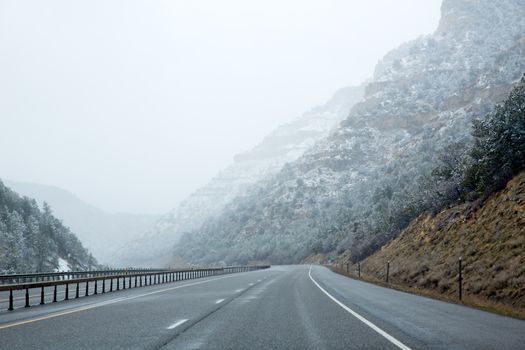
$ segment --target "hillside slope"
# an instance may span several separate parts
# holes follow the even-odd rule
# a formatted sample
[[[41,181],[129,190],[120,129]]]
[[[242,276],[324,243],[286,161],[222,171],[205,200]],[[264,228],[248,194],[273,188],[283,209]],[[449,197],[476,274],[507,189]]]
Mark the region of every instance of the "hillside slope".
[[[261,181],[245,196],[230,203],[221,215],[204,223],[203,227],[184,236],[174,251],[176,255],[196,263],[221,261],[227,264],[267,259],[274,263],[287,263],[300,261],[311,254],[351,250],[354,259],[362,259],[394,236],[422,211],[421,189],[445,147],[456,141],[470,142],[471,120],[491,111],[495,104],[503,99],[525,71],[525,7],[521,0],[490,1],[444,0],[441,21],[435,33],[402,45],[385,56],[377,66],[373,79],[367,84],[364,101],[355,105],[348,117],[326,138],[317,143],[296,161],[290,163],[274,176]]]
[[[27,183],[5,180],[6,184],[21,195],[36,199],[40,206],[46,201],[53,210],[55,216],[62,220],[63,224],[71,229],[96,258],[100,263],[115,265],[121,265],[114,253],[119,248],[136,238],[155,223],[158,217],[151,215],[142,215],[123,213],[108,213],[87,203],[68,191],[60,188],[31,183]]]
[[[218,173],[208,184],[194,192],[176,208],[158,220],[154,226],[138,239],[119,250],[117,256],[127,263],[137,265],[156,265],[169,262],[172,254],[172,247],[184,232],[197,229],[207,220],[219,216],[225,206],[237,197],[245,195],[251,186],[262,179],[273,175],[280,171],[285,164],[295,160],[332,130],[335,125],[347,116],[352,106],[363,98],[364,86],[342,88],[336,92],[332,98],[323,105],[316,107],[289,123],[278,127],[251,150],[235,156],[234,161],[230,166]]]
[[[397,237],[361,263],[363,275],[384,279],[387,261],[390,261],[390,281],[395,284],[437,291],[441,294],[456,296],[458,287],[457,281],[458,259],[462,258],[464,267],[463,280],[465,296],[474,296],[525,310],[525,172],[510,180],[505,189],[492,195],[486,199],[460,205],[444,210],[436,215],[424,214],[415,220]]]
[[[40,210],[35,200],[27,197],[22,198],[18,194],[7,187],[0,180],[0,273],[31,272],[48,272],[66,268],[77,270],[91,269],[97,266],[97,262],[82,245],[78,238],[53,215],[49,206],[44,204],[44,210]]]

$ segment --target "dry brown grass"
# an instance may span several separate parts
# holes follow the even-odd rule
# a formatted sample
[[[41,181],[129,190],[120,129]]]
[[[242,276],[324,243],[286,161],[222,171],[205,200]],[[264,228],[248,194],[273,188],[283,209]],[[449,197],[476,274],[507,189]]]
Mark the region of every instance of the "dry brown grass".
[[[362,276],[367,280],[376,283],[384,283],[387,261],[390,261],[390,282],[388,286],[437,298],[456,302],[458,293],[458,258],[461,257],[463,262],[463,304],[469,305],[525,319],[525,174],[521,174],[510,181],[504,190],[491,196],[487,199],[461,205],[445,210],[435,216],[425,214],[415,220],[397,237],[361,263]],[[342,256],[339,263],[348,263],[348,257]],[[356,265],[351,265],[349,269],[354,270]]]
[[[439,300],[467,306],[519,319],[525,320],[525,309],[516,308],[511,306],[475,296],[468,295],[463,297],[461,301],[459,300],[457,294],[456,296],[442,293],[434,289],[430,289],[411,287],[403,284],[393,283],[386,283],[384,279],[379,279],[375,276],[363,274],[362,273],[360,279],[355,272],[346,273],[346,269],[342,269],[334,266],[326,266],[336,273],[355,279],[371,283],[385,287],[413,294],[428,297]]]

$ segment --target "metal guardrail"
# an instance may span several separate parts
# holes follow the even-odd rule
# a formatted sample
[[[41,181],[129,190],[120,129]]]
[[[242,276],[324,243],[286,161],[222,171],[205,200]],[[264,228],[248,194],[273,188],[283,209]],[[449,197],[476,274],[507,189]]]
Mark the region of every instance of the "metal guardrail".
[[[48,281],[63,280],[67,279],[80,278],[81,276],[90,277],[110,275],[114,275],[133,272],[138,273],[138,272],[169,271],[169,269],[141,268],[122,268],[120,269],[90,270],[86,271],[78,271],[56,272],[33,273],[13,274],[0,275],[0,284],[16,284],[29,282]]]
[[[98,282],[102,281],[102,287],[100,293],[112,292],[115,290],[126,289],[126,281],[127,283],[127,288],[133,288],[185,280],[211,276],[251,271],[269,268],[269,264],[264,266],[240,266],[217,268],[205,268],[182,270],[175,270],[136,272],[136,270],[130,270],[125,273],[57,280],[0,285],[0,292],[5,291],[9,291],[9,305],[8,310],[13,310],[13,291],[18,290],[25,290],[25,308],[30,307],[29,289],[40,288],[40,305],[45,304],[45,297],[44,288],[49,287],[54,287],[53,292],[53,298],[52,302],[57,302],[57,286],[65,285],[65,295],[64,300],[69,300],[69,285],[76,285],[75,298],[80,298],[80,284],[85,283],[85,291],[84,296],[89,296],[89,283],[94,281],[94,295],[99,293]],[[109,279],[109,289],[106,287],[106,283]],[[76,274],[74,272],[70,272],[71,276]],[[122,288],[120,288],[120,281],[122,280]]]

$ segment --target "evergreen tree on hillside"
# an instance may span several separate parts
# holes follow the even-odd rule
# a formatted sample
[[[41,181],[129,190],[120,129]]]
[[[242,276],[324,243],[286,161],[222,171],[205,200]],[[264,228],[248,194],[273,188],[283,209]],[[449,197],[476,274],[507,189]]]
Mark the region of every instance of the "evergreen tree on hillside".
[[[479,193],[491,192],[504,186],[508,180],[521,171],[525,169],[525,74],[520,82],[512,91],[502,105],[496,107],[495,111],[484,119],[475,121],[473,125],[473,134],[475,142],[469,154],[472,159],[472,166],[465,172],[464,185]]]
[[[0,273],[31,272],[41,272],[52,271],[58,268],[58,259],[63,258],[75,269],[87,269],[97,266],[96,262],[83,246],[76,236],[56,218],[52,214],[51,208],[45,202],[41,211],[34,199],[22,198],[8,188],[0,181]]]
[[[508,180],[525,169],[525,75],[502,104],[495,107],[494,111],[483,118],[474,121],[472,127],[473,144],[467,148],[464,144],[454,143],[445,148],[441,157],[439,166],[432,172],[433,176],[424,186],[431,191],[427,192],[430,203],[430,207],[438,210],[459,200],[471,200],[483,194],[489,194],[504,187]]]

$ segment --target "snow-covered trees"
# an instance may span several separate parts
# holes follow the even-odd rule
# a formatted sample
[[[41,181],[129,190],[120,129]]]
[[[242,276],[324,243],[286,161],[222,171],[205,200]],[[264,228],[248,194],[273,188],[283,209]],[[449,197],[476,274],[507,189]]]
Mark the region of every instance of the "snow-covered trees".
[[[501,188],[513,176],[525,169],[525,74],[520,83],[513,90],[503,104],[496,107],[495,111],[483,119],[475,121],[473,125],[473,134],[475,141],[474,145],[470,152],[472,164],[465,174],[464,184],[477,192],[490,192]]]
[[[58,257],[66,258],[71,266],[78,269],[89,268],[97,264],[83,247],[76,237],[53,216],[51,209],[48,205],[44,204],[43,212],[39,209],[37,204],[34,200],[27,198],[22,198],[8,188],[0,181],[0,273],[31,272],[37,272],[52,271],[58,267]]]
[[[496,3],[488,0],[476,1],[457,0],[448,3],[453,10],[445,11],[437,33],[405,44],[388,54],[379,64],[372,80],[366,87],[365,100],[354,107],[348,117],[325,139],[317,143],[296,161],[290,163],[274,176],[258,183],[256,188],[231,202],[219,215],[183,236],[175,249],[175,254],[190,262],[210,262],[220,260],[231,263],[262,256],[260,247],[273,246],[267,258],[273,262],[289,262],[301,260],[309,254],[350,251],[353,259],[359,260],[372,252],[395,235],[423,211],[452,203],[463,190],[462,176],[465,165],[454,167],[463,154],[448,144],[469,144],[473,137],[470,133],[472,120],[493,111],[495,103],[502,100],[525,70],[525,23],[525,8],[519,0],[507,0]],[[435,173],[441,177],[438,181],[430,175],[439,163],[444,166]],[[511,132],[510,138],[520,138],[519,132]]]

